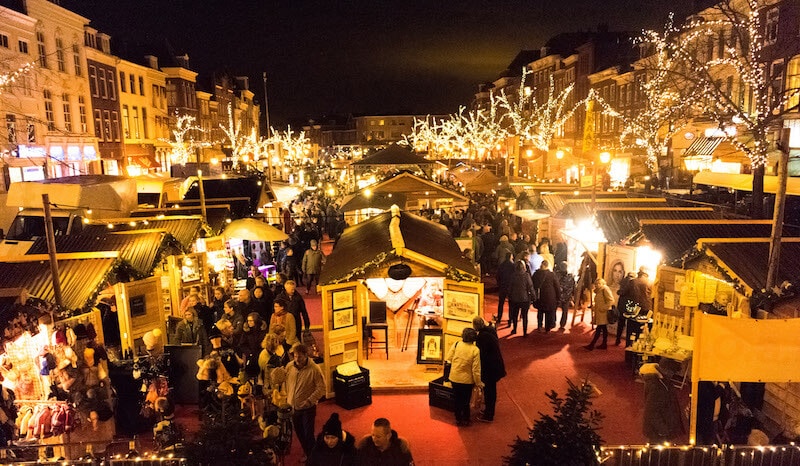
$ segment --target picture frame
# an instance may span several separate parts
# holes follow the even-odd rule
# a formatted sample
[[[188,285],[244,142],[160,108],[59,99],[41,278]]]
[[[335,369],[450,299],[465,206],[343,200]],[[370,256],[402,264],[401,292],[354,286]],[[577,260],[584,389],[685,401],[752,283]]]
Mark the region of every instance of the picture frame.
[[[332,294],[332,311],[341,310],[351,308],[353,308],[353,298],[354,294],[353,289],[343,289],[345,290],[333,291]]]
[[[352,308],[336,310],[332,311],[333,323],[333,328],[334,330],[347,327],[350,327],[354,325],[354,309]]]
[[[444,334],[444,338],[443,343],[444,343],[443,352],[443,358],[444,356],[443,362],[446,361],[446,358],[449,353],[451,349],[457,342],[461,341],[461,337],[449,334]]]
[[[417,357],[417,364],[442,364],[444,358],[443,337],[443,332],[439,329],[420,329],[418,334]]]
[[[473,318],[479,314],[479,295],[475,293],[464,292],[444,289],[443,294],[443,317],[447,319],[453,319],[467,322],[471,322]]]
[[[456,336],[461,337],[463,330],[468,327],[472,329],[472,321],[466,322],[461,320],[453,319],[447,319],[445,322],[445,333]]]

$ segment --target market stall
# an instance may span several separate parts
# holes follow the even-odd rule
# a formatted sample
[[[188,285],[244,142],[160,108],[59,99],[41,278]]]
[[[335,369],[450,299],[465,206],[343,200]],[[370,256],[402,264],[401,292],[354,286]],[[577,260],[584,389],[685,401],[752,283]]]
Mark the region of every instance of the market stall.
[[[234,268],[232,289],[244,288],[244,283],[248,277],[247,264],[255,265],[269,281],[275,281],[276,269],[273,263],[273,258],[277,250],[276,243],[288,239],[287,234],[267,223],[251,218],[246,218],[233,221],[225,229],[222,236],[225,240],[225,248],[228,252],[228,257],[233,258]]]
[[[381,214],[346,230],[328,259],[320,278],[324,340],[325,378],[331,393],[331,374],[340,365],[354,360],[360,365],[368,357],[373,375],[391,360],[394,370],[410,371],[430,365],[440,365],[450,346],[458,340],[464,327],[471,326],[472,316],[483,315],[483,287],[471,262],[463,257],[455,241],[444,227],[393,206],[392,211]],[[369,346],[377,340],[383,341],[386,347],[371,353]]]

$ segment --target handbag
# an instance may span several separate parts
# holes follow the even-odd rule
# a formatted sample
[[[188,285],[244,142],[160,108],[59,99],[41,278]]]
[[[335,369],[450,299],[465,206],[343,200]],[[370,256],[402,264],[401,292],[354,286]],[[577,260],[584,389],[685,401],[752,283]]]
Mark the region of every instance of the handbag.
[[[608,324],[613,325],[617,323],[619,319],[619,312],[617,308],[617,306],[612,306],[607,313],[607,318]]]
[[[483,390],[480,386],[475,385],[472,392],[470,404],[471,408],[477,410],[481,409],[484,405],[484,395]]]

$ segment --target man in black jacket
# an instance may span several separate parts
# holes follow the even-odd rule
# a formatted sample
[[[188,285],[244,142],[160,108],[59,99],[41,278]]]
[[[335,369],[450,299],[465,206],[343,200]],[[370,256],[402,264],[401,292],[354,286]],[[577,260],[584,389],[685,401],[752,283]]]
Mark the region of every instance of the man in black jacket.
[[[480,351],[481,369],[481,379],[484,384],[484,396],[485,408],[478,420],[484,422],[492,422],[494,417],[497,397],[497,382],[506,375],[504,363],[500,349],[498,336],[494,327],[488,326],[481,316],[473,318],[473,328],[478,332],[476,343]]]
[[[534,304],[537,310],[537,318],[538,326],[537,330],[541,331],[548,332],[556,326],[555,319],[556,308],[561,299],[560,294],[560,289],[556,275],[549,268],[550,264],[547,260],[543,260],[539,269],[533,275],[532,279],[534,289],[537,291],[538,299]],[[544,328],[542,328],[544,320]]]
[[[498,289],[498,307],[496,319],[496,324],[499,325],[502,320],[504,303],[508,297],[515,268],[511,253],[506,253],[502,263],[498,266],[496,278]],[[510,319],[508,322],[508,326],[512,325]]]

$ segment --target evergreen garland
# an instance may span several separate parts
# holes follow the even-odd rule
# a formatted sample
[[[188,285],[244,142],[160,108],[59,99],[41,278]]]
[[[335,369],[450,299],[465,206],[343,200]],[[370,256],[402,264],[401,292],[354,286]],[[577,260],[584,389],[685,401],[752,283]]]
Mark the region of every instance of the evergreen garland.
[[[503,458],[506,465],[516,466],[534,465],[541,466],[587,466],[599,464],[599,454],[602,441],[598,433],[603,415],[599,412],[591,409],[592,403],[590,399],[595,389],[587,380],[577,385],[567,378],[569,386],[565,398],[560,397],[554,390],[546,394],[554,411],[554,416],[540,413],[541,417],[529,431],[529,438],[524,440],[518,437],[511,445],[512,455]]]

